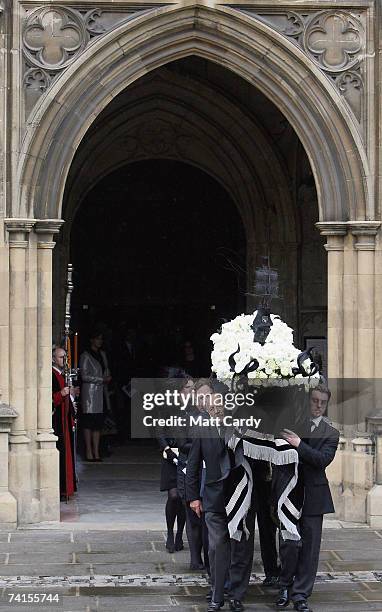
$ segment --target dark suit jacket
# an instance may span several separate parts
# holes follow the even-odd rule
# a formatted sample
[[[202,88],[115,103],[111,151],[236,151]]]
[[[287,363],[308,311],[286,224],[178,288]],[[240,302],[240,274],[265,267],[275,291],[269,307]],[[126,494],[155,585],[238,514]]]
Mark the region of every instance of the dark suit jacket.
[[[204,511],[225,512],[226,494],[226,482],[231,470],[231,460],[230,453],[226,447],[224,439],[217,435],[217,430],[211,430],[211,438],[203,437],[193,439],[190,451],[188,457],[186,475],[186,497],[187,501],[193,501],[201,498],[200,491],[200,470],[204,459],[206,465],[205,478],[202,500]]]
[[[339,440],[339,432],[323,419],[322,419],[318,427],[308,439],[302,440],[297,450],[301,464],[301,472],[303,479],[305,491],[305,496],[303,508],[303,515],[309,516],[331,513],[335,511],[329,486],[325,471],[326,467],[333,461],[337,448]]]

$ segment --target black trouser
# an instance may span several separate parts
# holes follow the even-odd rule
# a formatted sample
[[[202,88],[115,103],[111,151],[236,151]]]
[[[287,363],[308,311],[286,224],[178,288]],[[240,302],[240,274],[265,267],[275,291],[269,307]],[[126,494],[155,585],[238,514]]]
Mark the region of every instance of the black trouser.
[[[247,539],[243,531],[240,542],[231,538],[231,562],[229,572],[228,588],[230,597],[241,601],[244,597],[248,587],[252,569],[254,549],[254,533],[256,512],[255,511],[253,496],[251,506],[246,517],[246,526],[249,532],[249,538]]]
[[[261,479],[254,479],[255,496],[257,512],[257,517],[259,536],[261,555],[264,570],[266,577],[278,576],[280,569],[278,563],[278,559],[276,541],[277,527],[271,516],[271,492],[272,482]]]
[[[227,516],[225,512],[207,512],[205,514],[205,519],[208,532],[209,548],[208,552],[210,569],[212,596],[212,601],[219,603],[224,602],[224,586],[226,578],[230,565],[230,541],[228,527]]]
[[[205,513],[202,513],[202,518],[201,516],[202,524],[202,536],[203,546],[204,562],[207,572],[209,576],[211,575],[210,570],[209,557],[208,552],[209,548],[208,529],[206,523],[205,517]]]
[[[201,564],[203,561],[201,556],[202,548],[204,555],[204,564],[208,570],[208,535],[206,541],[204,532],[208,532],[204,524],[205,521],[203,513],[200,519],[193,510],[189,506],[188,502],[185,502],[186,516],[186,529],[190,552],[190,556],[191,564],[196,565]]]
[[[281,561],[280,584],[280,588],[288,588],[291,599],[295,602],[307,599],[311,594],[313,589],[318,567],[322,530],[323,515],[315,516],[302,516],[299,524],[301,539],[300,541],[284,540],[280,537],[280,557]]]

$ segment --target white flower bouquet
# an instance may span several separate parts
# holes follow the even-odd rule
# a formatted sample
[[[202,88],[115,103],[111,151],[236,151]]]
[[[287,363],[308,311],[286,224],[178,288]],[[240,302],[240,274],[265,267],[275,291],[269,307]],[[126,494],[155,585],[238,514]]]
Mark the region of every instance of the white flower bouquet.
[[[302,353],[293,343],[293,330],[277,315],[271,314],[272,325],[264,344],[254,341],[254,334],[251,326],[257,314],[257,311],[250,315],[241,314],[234,319],[222,325],[221,331],[213,334],[210,338],[214,346],[211,354],[212,370],[220,381],[230,382],[235,375],[239,375],[251,361],[256,360],[258,364],[257,368],[246,373],[249,385],[280,387],[292,384],[303,384],[310,386],[318,384],[320,375],[308,354],[304,355],[304,362],[300,362]],[[301,374],[301,364],[307,376]]]

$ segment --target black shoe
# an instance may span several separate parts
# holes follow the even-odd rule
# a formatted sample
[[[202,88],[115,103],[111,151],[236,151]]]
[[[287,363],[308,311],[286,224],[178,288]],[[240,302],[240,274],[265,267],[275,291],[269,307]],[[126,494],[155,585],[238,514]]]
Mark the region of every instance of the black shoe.
[[[294,609],[298,612],[313,612],[311,608],[308,605],[307,601],[305,600],[299,600],[301,601],[294,602]]]
[[[221,609],[224,605],[224,601],[219,603],[211,601],[207,609],[207,612],[215,612]]]
[[[206,569],[205,565],[201,562],[199,563],[190,563],[189,569],[193,571],[202,571],[206,570]],[[212,600],[211,599],[207,600],[208,601]]]
[[[279,579],[278,576],[268,576],[263,580],[262,585],[264,587],[277,588],[278,586]]]
[[[241,601],[239,600],[234,599],[230,599],[229,601],[229,605],[231,612],[242,612],[244,609],[244,607]]]
[[[175,547],[174,538],[173,534],[168,534],[167,537],[166,544],[166,548],[169,553],[174,553],[175,551]]]
[[[288,606],[290,601],[288,591],[289,590],[285,588],[281,588],[279,592],[278,598],[275,603],[276,608],[284,608]]]

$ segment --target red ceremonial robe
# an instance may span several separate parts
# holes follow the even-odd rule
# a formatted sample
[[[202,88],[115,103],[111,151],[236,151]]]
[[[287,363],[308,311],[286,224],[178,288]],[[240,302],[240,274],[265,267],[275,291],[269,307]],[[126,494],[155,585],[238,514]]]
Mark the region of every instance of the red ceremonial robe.
[[[62,397],[60,390],[65,387],[65,381],[63,376],[53,367],[52,373],[53,409],[52,424],[55,435],[59,438],[56,444],[59,451],[60,477],[60,495],[69,498],[76,490],[76,482],[74,452],[74,435],[75,417],[74,410],[70,396],[67,398]]]

